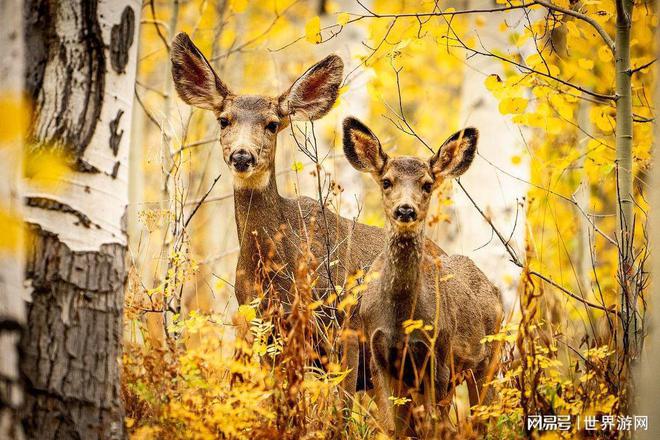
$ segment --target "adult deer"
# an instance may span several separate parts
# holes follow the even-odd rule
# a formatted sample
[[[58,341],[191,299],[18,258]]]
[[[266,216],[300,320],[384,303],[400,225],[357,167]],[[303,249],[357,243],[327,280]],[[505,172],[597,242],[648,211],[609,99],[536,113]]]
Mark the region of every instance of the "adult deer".
[[[358,324],[362,325],[371,347],[371,369],[378,404],[384,426],[391,430],[394,424],[396,437],[414,432],[411,414],[412,406],[421,399],[428,411],[448,395],[453,375],[467,372],[470,405],[479,404],[483,381],[489,369],[493,356],[492,346],[481,344],[482,337],[498,332],[502,314],[500,293],[468,257],[442,255],[435,246],[424,238],[424,228],[431,195],[444,179],[458,177],[468,169],[475,155],[478,132],[472,128],[467,128],[451,136],[428,161],[409,156],[389,157],[383,150],[377,137],[357,119],[347,118],[344,122],[344,152],[350,163],[359,171],[369,173],[380,186],[386,219],[387,240],[384,249],[369,269],[377,274],[368,285],[361,301]],[[394,407],[389,400],[392,395],[411,398],[410,402]],[[349,356],[351,367],[357,363],[357,353]]]
[[[239,304],[247,304],[259,294],[275,292],[286,308],[295,281],[294,274],[307,249],[313,254],[316,266],[315,298],[324,298],[332,289],[333,285],[342,286],[347,276],[369,266],[381,249],[385,237],[382,229],[361,224],[341,217],[322,207],[319,201],[306,197],[291,199],[280,196],[276,182],[275,162],[277,135],[294,120],[309,121],[319,119],[330,110],[337,97],[343,70],[342,60],[337,55],[330,55],[310,68],[283,93],[274,97],[235,94],[218,76],[204,56],[185,33],[175,36],[171,52],[172,72],[177,92],[185,103],[213,112],[220,125],[220,138],[224,159],[233,174],[235,217],[240,245],[240,250],[236,272],[235,293]],[[341,323],[342,316],[335,316],[334,309],[327,307],[319,310],[325,324],[334,319]]]

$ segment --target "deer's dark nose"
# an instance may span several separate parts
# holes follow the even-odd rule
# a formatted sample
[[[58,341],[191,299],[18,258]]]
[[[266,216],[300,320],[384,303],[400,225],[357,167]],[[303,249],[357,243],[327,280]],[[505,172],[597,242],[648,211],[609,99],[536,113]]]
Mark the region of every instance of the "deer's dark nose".
[[[238,150],[233,152],[230,156],[230,162],[235,169],[240,172],[246,171],[249,167],[255,163],[255,160],[252,154],[245,150]]]
[[[395,217],[398,221],[405,222],[410,222],[416,220],[417,215],[415,209],[409,205],[405,204],[397,207],[395,211]]]

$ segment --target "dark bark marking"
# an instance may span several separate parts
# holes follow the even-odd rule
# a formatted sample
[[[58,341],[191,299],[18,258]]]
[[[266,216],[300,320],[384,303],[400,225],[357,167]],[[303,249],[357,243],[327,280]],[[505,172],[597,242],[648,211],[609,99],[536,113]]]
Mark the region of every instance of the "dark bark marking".
[[[114,156],[116,157],[118,153],[119,147],[124,130],[118,131],[119,124],[124,111],[120,109],[117,113],[116,117],[110,121],[110,138],[109,143]]]
[[[27,0],[24,11],[26,19],[25,33],[27,46],[26,69],[27,87],[34,100],[34,116],[29,139],[36,149],[45,148],[61,150],[68,155],[71,163],[82,156],[93,136],[102,109],[106,64],[101,28],[97,16],[97,1],[78,0],[74,3],[51,0]],[[55,17],[70,17],[72,26],[63,26],[59,33],[55,25]],[[44,84],[45,67],[49,62],[56,66],[50,74],[48,84]],[[41,114],[45,106],[49,109],[49,114]]]
[[[112,178],[115,180],[118,174],[118,171],[120,167],[120,162],[118,161],[114,163],[113,169],[111,175]]]
[[[37,207],[42,209],[62,212],[74,215],[80,222],[75,224],[80,224],[89,229],[93,223],[90,218],[86,215],[67,204],[62,203],[55,200],[44,197],[26,197],[26,205],[32,207]]]
[[[78,172],[95,174],[100,173],[100,170],[85,160],[81,158],[78,158],[75,162],[75,164],[74,169]]]
[[[122,13],[120,23],[113,26],[111,30],[110,56],[112,68],[119,74],[124,73],[129,57],[129,50],[133,42],[135,29],[135,16],[132,8],[127,6]]]

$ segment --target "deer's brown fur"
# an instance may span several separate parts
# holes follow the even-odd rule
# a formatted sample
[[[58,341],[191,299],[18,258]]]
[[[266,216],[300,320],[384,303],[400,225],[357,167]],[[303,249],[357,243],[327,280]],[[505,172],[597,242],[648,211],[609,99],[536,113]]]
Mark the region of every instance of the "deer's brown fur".
[[[415,157],[388,157],[371,131],[355,119],[348,117],[344,124],[344,148],[347,158],[357,170],[370,173],[380,185],[387,222],[387,239],[383,250],[370,268],[371,279],[362,297],[358,319],[351,324],[362,326],[371,346],[371,367],[378,404],[384,426],[395,430],[397,436],[414,433],[410,409],[420,397],[428,412],[450,392],[451,373],[469,372],[474,384],[469,388],[471,406],[479,402],[482,382],[491,364],[493,353],[490,345],[481,343],[482,337],[498,332],[502,314],[500,293],[468,257],[446,255],[424,237],[424,225],[431,194],[443,179],[457,177],[469,167],[476,151],[477,131],[468,128],[450,137],[430,160],[425,161]],[[403,325],[420,320],[427,327],[406,332]],[[393,407],[389,396],[412,398],[411,402]]]
[[[235,293],[239,304],[247,304],[259,294],[269,295],[275,291],[278,300],[286,306],[290,299],[297,265],[309,246],[315,261],[313,268],[318,276],[315,286],[315,296],[324,298],[330,291],[330,284],[342,286],[347,276],[369,266],[380,251],[384,241],[384,230],[340,217],[327,209],[323,211],[319,201],[308,197],[286,198],[279,193],[276,183],[275,161],[277,134],[293,120],[313,120],[324,116],[331,108],[337,97],[342,77],[343,62],[335,55],[330,55],[310,68],[281,95],[272,97],[234,94],[216,74],[206,59],[185,34],[179,34],[173,42],[171,56],[173,77],[178,94],[187,103],[213,112],[221,125],[220,138],[224,159],[233,174],[235,213],[240,249],[236,272]],[[343,318],[330,308],[321,308],[318,313],[326,324],[335,318],[340,324]],[[247,323],[241,321],[242,332],[247,332]],[[328,272],[328,247],[331,252]],[[359,382],[356,376],[351,382]]]

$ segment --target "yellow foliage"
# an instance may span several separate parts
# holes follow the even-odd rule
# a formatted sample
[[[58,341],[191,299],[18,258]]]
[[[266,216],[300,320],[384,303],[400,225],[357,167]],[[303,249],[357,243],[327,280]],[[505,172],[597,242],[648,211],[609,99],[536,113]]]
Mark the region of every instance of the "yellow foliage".
[[[305,26],[305,32],[306,40],[311,43],[317,44],[322,41],[322,37],[320,33],[321,29],[320,21],[320,17],[316,16],[308,20]]]

